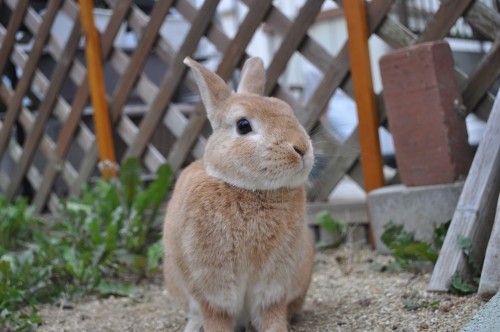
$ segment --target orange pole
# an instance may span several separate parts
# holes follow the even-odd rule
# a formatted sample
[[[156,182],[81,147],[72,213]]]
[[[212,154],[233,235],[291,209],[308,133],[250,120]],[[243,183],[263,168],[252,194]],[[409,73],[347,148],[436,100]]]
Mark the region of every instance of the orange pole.
[[[378,120],[375,96],[373,90],[372,76],[368,41],[369,37],[365,4],[365,0],[350,0],[344,2],[344,11],[347,23],[348,37],[348,43],[355,100],[357,105],[359,135],[361,151],[361,159],[366,193],[384,185],[384,180],[382,168],[383,166],[378,133]],[[370,224],[370,230],[369,235],[372,246],[375,244],[373,232]]]
[[[92,105],[94,110],[93,117],[99,154],[101,173],[104,178],[115,177],[117,173],[116,163],[108,105],[105,96],[105,90],[103,74],[103,69],[99,37],[97,30],[94,24],[93,11],[93,0],[80,0],[80,17],[83,31],[86,38],[86,45],[85,50],[88,72],[89,88]]]

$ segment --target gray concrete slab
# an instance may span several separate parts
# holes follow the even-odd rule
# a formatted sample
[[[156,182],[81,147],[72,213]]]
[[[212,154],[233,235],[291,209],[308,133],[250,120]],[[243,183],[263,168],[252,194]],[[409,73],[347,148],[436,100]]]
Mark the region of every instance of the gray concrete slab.
[[[473,317],[459,332],[496,332],[500,331],[500,292],[499,292],[473,316]]]
[[[463,187],[463,182],[456,182],[458,183],[424,186],[417,186],[409,187],[402,185],[387,186],[373,191],[368,194],[368,198],[369,214],[375,237],[377,251],[387,254],[389,250],[383,243],[380,238],[384,231],[384,227],[387,223],[391,222],[397,225],[404,225],[404,230],[414,234],[416,239],[422,241],[431,242],[435,227],[452,219],[456,207]]]

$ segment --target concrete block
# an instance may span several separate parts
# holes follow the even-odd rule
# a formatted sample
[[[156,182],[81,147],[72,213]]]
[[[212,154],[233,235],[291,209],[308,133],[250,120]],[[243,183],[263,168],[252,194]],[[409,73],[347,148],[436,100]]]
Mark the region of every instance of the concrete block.
[[[384,89],[383,93],[390,130],[394,138],[395,154],[402,182],[406,185],[429,185],[453,182],[467,175],[472,159],[472,151],[468,142],[465,120],[457,110],[462,104],[461,96],[454,75],[453,59],[448,42],[437,41],[417,45],[395,51],[384,56],[380,61],[381,72]]]
[[[376,240],[376,247],[377,251],[387,254],[390,250],[381,242],[381,236],[387,223],[391,222],[398,225],[404,225],[404,230],[415,234],[415,238],[422,241],[431,242],[435,226],[447,222],[451,220],[463,187],[463,182],[428,186],[421,186],[409,187],[402,185],[396,185],[384,187],[370,192],[367,199],[370,220]]]

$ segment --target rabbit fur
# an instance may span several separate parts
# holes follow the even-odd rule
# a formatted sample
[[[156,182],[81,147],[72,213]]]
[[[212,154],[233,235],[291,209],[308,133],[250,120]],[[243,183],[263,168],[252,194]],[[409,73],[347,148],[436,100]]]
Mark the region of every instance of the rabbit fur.
[[[265,70],[261,58],[251,58],[244,63],[241,81],[236,93],[218,76],[190,58],[186,58],[183,63],[192,68],[213,132],[207,141],[204,159],[195,161],[181,173],[168,206],[163,231],[164,253],[164,273],[167,290],[188,312],[188,320],[184,332],[222,332],[249,327],[262,331],[287,331],[288,319],[301,310],[311,278],[313,263],[313,248],[312,237],[306,222],[304,184],[313,165],[313,150],[309,136],[296,118],[290,106],[279,99],[262,96],[265,85]]]

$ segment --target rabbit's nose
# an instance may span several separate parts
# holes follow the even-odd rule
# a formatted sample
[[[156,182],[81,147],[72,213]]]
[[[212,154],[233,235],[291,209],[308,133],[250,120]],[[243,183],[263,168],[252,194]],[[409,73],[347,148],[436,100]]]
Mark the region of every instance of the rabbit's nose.
[[[294,149],[296,153],[300,155],[302,158],[305,154],[305,149],[297,147],[298,146],[293,146]]]

